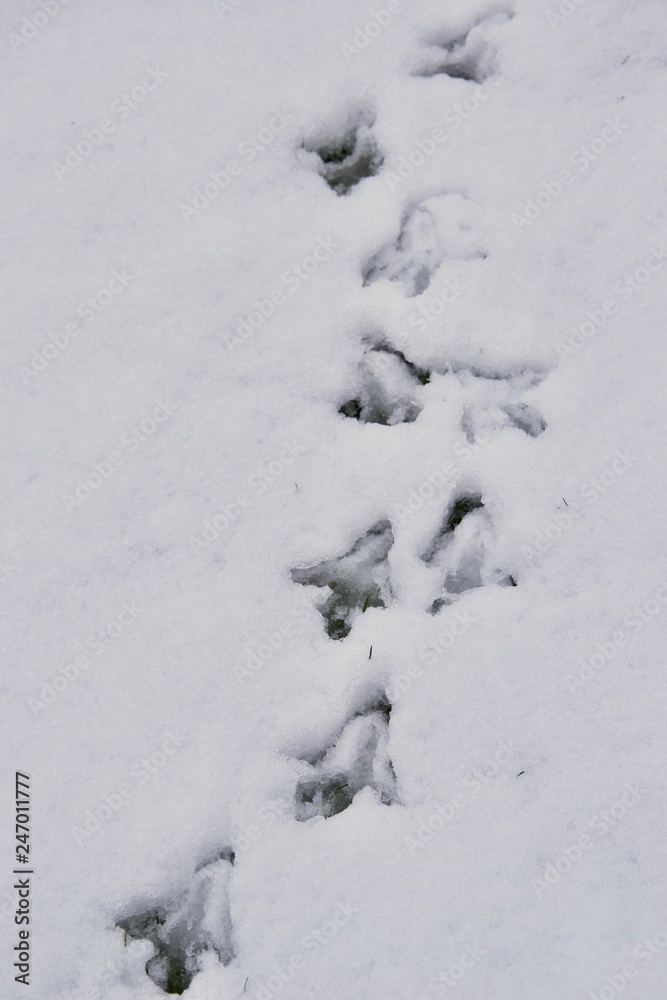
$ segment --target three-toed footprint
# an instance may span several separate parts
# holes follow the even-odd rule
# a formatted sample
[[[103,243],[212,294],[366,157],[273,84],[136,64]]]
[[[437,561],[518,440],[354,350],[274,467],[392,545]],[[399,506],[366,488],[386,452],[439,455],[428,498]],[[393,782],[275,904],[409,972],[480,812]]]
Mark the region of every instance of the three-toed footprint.
[[[494,531],[490,516],[486,508],[480,491],[467,491],[456,495],[444,513],[440,526],[421,557],[424,563],[435,570],[437,595],[428,609],[431,614],[435,614],[465,592],[488,585],[517,586],[515,577],[498,567],[493,554]]]
[[[345,554],[306,568],[296,568],[291,571],[292,579],[299,584],[328,589],[329,594],[318,606],[324,619],[327,633],[333,639],[344,639],[350,632],[355,618],[369,607],[387,607],[393,599],[388,558],[389,552],[395,540],[390,522],[383,519],[374,524]]]
[[[466,25],[457,30],[446,29],[440,33],[428,37],[424,44],[425,50],[420,55],[412,75],[423,77],[431,77],[440,75],[481,84],[496,71],[496,50],[492,40],[495,28],[509,20],[512,16],[511,10],[501,7],[495,11],[468,21]]]
[[[393,347],[386,340],[374,344],[367,350],[358,367],[358,385],[355,395],[341,404],[339,411],[344,416],[356,419],[363,423],[374,423],[389,426],[405,422],[413,422],[422,410],[418,401],[419,389],[430,381],[430,372],[408,360],[403,352]]]
[[[379,695],[359,710],[346,722],[332,745],[325,745],[313,754],[300,758],[304,764],[305,772],[297,784],[295,816],[301,823],[318,816],[329,818],[342,812],[350,806],[357,793],[367,786],[374,791],[379,801],[386,805],[398,803],[397,781],[388,750],[391,705],[385,695]]]
[[[190,882],[177,896],[157,905],[119,919],[116,924],[125,932],[125,938],[148,940],[154,947],[155,953],[146,966],[147,975],[163,991],[170,994],[182,994],[200,969],[202,954],[213,951],[223,965],[229,964],[236,956],[230,910],[229,886],[235,858],[233,850],[226,848],[213,860],[201,866],[195,873]]]
[[[447,258],[459,260],[484,259],[488,254],[473,233],[478,226],[479,209],[473,202],[457,193],[434,195],[411,207],[404,213],[396,239],[381,249],[367,262],[362,271],[363,286],[367,286],[381,279],[402,283],[406,297],[414,297],[425,291],[438,269]]]

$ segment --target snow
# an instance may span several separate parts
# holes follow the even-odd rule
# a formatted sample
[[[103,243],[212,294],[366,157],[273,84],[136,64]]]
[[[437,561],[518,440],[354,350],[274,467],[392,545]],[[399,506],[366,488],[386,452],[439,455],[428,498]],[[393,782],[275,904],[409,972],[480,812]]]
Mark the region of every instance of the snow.
[[[323,998],[509,1000],[664,996],[667,968],[665,903],[665,541],[656,528],[667,477],[660,432],[665,368],[664,78],[667,19],[660,0],[488,0],[353,2],[237,0],[124,4],[7,1],[0,14],[4,43],[3,208],[5,489],[0,575],[6,604],[4,789],[16,769],[31,774],[33,875],[31,996],[36,1000],[147,1000],[164,996],[168,960],[187,966],[190,1000]],[[11,973],[15,896],[7,863],[1,910],[6,994],[24,995]],[[2,830],[5,859],[14,857],[12,809]]]

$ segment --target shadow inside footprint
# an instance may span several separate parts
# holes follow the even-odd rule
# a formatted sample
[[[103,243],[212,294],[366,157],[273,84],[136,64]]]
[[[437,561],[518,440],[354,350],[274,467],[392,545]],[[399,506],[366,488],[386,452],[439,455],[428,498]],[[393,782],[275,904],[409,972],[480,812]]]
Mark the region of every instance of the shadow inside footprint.
[[[487,78],[488,72],[483,66],[484,45],[471,45],[465,37],[443,46],[444,58],[433,58],[431,65],[427,64],[419,71],[414,74],[426,78],[438,75],[446,75],[452,78],[481,83]]]
[[[391,709],[390,703],[383,697],[375,701],[353,716],[343,728],[334,746],[324,749],[313,762],[309,760],[312,773],[298,783],[295,795],[295,818],[302,823],[316,816],[329,818],[342,812],[350,806],[356,794],[364,787],[372,788],[381,802],[387,805],[398,803],[396,776],[388,752],[388,731]]]
[[[427,549],[422,556],[423,562],[431,563],[447,543],[457,527],[461,524],[465,516],[478,509],[482,509],[484,505],[480,494],[464,494],[454,500],[447,513],[440,528]]]
[[[350,633],[354,619],[369,607],[386,607],[392,598],[389,567],[387,557],[395,539],[389,520],[383,519],[375,524],[346,554],[335,559],[327,560],[312,567],[292,569],[291,575],[294,582],[304,585],[329,588],[331,592],[319,608],[324,619],[327,633],[334,640],[342,640]]]
[[[387,346],[381,345],[372,348],[365,356],[359,367],[361,384],[358,395],[342,404],[339,409],[340,414],[364,423],[373,423],[390,426],[405,422],[414,422],[421,411],[421,406],[415,401],[415,395],[420,386],[427,384],[430,378],[430,372],[415,365],[407,359],[402,352]]]
[[[303,148],[308,152],[316,154],[319,160],[317,170],[332,190],[339,196],[346,195],[362,180],[376,175],[385,161],[372,134],[372,122],[361,122],[351,127],[340,139],[319,145],[305,142]]]
[[[467,401],[463,408],[460,426],[470,444],[487,443],[492,435],[505,428],[515,428],[533,438],[539,437],[547,429],[547,421],[535,407],[524,402],[519,398],[525,391],[537,385],[546,377],[546,373],[538,369],[526,369],[514,373],[484,372],[467,367],[457,367],[456,376],[466,391]]]
[[[507,427],[513,427],[534,438],[540,436],[547,429],[547,422],[536,408],[524,403],[517,403],[497,405],[490,401],[484,408],[468,404],[463,409],[460,426],[468,442],[472,444],[487,443],[493,434]]]
[[[362,272],[363,286],[367,286],[382,278],[403,283],[407,297],[414,297],[422,293],[428,286],[441,261],[434,218],[429,210],[424,207],[417,207],[404,218],[396,242],[385,247],[369,260]]]
[[[427,51],[413,75],[427,78],[440,75],[481,84],[491,76],[495,70],[495,50],[486,37],[486,27],[501,24],[511,18],[511,13],[505,9],[477,20],[470,29],[457,36],[431,40],[427,44]]]
[[[428,608],[429,613],[436,614],[444,607],[452,603],[460,594],[492,584],[503,586],[517,586],[515,578],[495,566],[492,555],[493,533],[490,518],[485,509],[481,494],[472,492],[462,494],[455,498],[444,515],[442,523],[430,544],[422,555],[423,562],[438,568],[440,579],[438,596]]]
[[[419,296],[428,288],[437,270],[446,258],[459,260],[484,259],[488,256],[472,233],[478,224],[476,204],[458,194],[454,193],[434,196],[408,210],[402,220],[397,240],[380,249],[362,268],[362,284],[367,286],[383,278],[403,285],[407,297]]]
[[[194,875],[190,887],[171,903],[143,911],[117,921],[117,925],[131,938],[148,940],[153,944],[156,954],[147,962],[146,971],[150,979],[167,994],[182,994],[190,985],[194,977],[200,970],[200,957],[204,951],[213,951],[225,966],[235,958],[229,900],[229,882],[234,853],[226,850],[214,861],[201,867]]]
[[[517,402],[519,403],[507,404],[502,408],[509,418],[511,425],[521,430],[529,436],[534,437],[538,437],[546,430],[547,424],[545,420],[536,408],[525,403]]]

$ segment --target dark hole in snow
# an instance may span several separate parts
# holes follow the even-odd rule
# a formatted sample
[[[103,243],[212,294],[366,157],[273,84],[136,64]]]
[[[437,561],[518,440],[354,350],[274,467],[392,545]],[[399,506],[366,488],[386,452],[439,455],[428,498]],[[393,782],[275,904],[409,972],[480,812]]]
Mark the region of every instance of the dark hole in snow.
[[[229,847],[226,847],[213,855],[209,855],[194,871],[197,872],[218,860],[227,860],[233,867],[235,863],[235,853],[233,849]]]
[[[480,495],[471,494],[458,498],[451,507],[450,512],[445,525],[445,532],[452,532],[461,522],[465,516],[474,510],[482,508],[484,505]]]
[[[318,152],[324,164],[338,164],[343,162],[351,156],[354,152],[354,137],[352,137],[352,142],[343,142],[338,148],[321,148]]]
[[[346,417],[356,419],[362,419],[362,414],[364,407],[359,399],[353,399],[341,405],[339,412]],[[369,422],[365,417],[363,422]]]
[[[363,423],[374,423],[385,426],[392,426],[398,423],[411,423],[416,420],[421,410],[416,404],[411,403],[394,405],[394,401],[390,400],[379,399],[372,392],[366,391],[357,398],[348,401],[339,408],[339,412],[344,416],[356,419]]]
[[[155,946],[157,953],[147,962],[146,971],[149,978],[167,994],[182,994],[189,986],[197,970],[191,961],[190,968],[186,968],[186,956],[184,950],[176,945],[170,946],[170,942],[163,938],[163,928],[168,915],[165,909],[152,909],[119,921],[117,925],[131,938],[148,940]]]
[[[297,819],[304,821],[311,816],[311,805],[313,815],[319,814],[328,818],[345,810],[351,804],[353,797],[349,784],[343,781],[344,775],[340,774],[325,778],[320,778],[302,782],[298,785],[296,793],[297,813]]]
[[[312,152],[317,153],[321,162],[319,172],[331,189],[339,196],[348,194],[361,180],[376,175],[385,161],[378,148],[369,124],[361,124],[351,128],[340,141],[315,147],[306,143],[303,147]]]

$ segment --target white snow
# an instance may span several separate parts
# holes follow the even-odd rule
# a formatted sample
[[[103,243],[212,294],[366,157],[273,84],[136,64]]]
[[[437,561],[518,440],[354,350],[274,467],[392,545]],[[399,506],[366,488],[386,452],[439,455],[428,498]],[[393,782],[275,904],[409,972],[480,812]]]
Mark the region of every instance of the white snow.
[[[5,599],[5,715],[2,927],[3,996],[50,1000],[148,1000],[165,996],[166,949],[193,972],[188,999],[563,1000],[663,999],[667,980],[665,709],[666,547],[660,525],[667,475],[660,414],[664,412],[667,233],[664,184],[667,12],[661,0],[376,0],[273,0],[7,3],[0,12],[4,57],[2,260],[4,321],[5,492],[0,575]],[[13,771],[31,774],[33,874],[30,989],[14,981]],[[341,592],[349,635],[330,638],[321,608]],[[482,501],[446,532],[453,506],[465,495]],[[128,921],[157,911],[164,920],[127,933]]]

